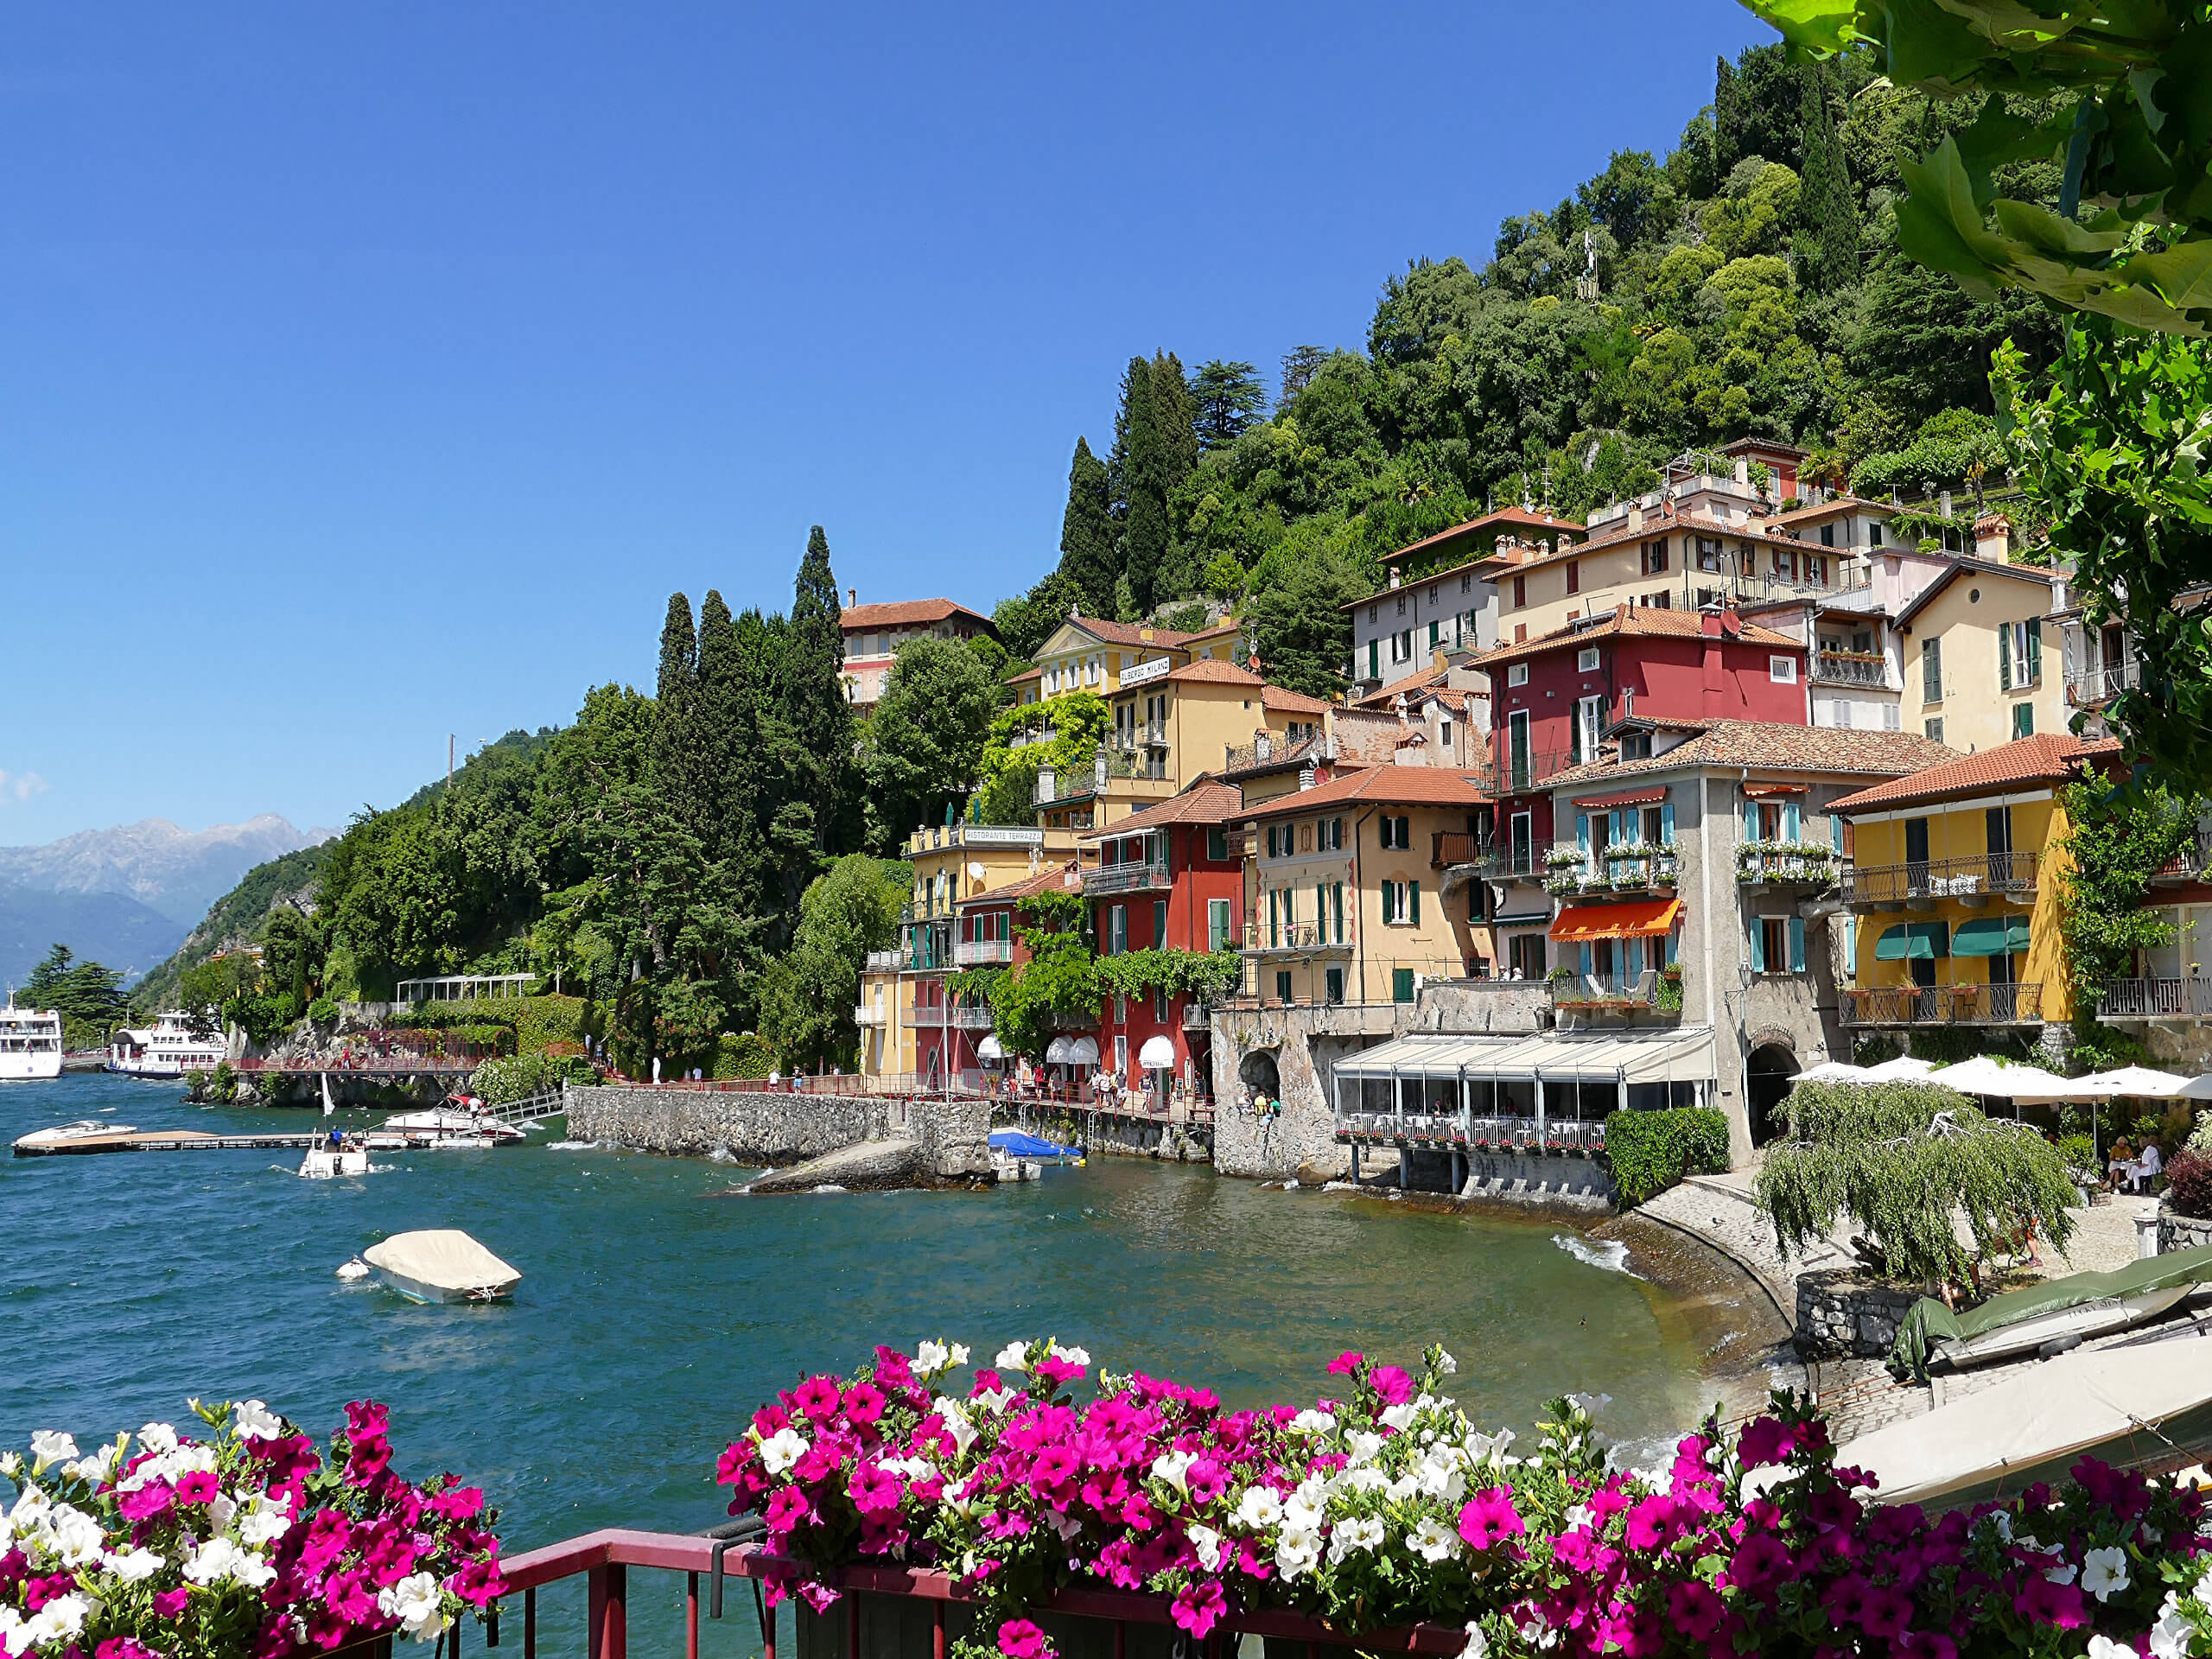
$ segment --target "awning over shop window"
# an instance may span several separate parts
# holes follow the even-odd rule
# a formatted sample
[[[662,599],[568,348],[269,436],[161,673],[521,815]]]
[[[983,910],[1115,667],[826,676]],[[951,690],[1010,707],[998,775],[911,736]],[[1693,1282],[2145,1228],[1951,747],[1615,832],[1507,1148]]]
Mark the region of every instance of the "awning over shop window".
[[[1663,785],[1580,800],[1571,803],[1570,811],[1590,811],[1658,804],[1666,800],[1668,791]]]
[[[1716,1046],[1710,1027],[1693,1027],[1672,1031],[1622,1036],[1550,1033],[1526,1037],[1409,1035],[1349,1057],[1335,1065],[1334,1076],[1340,1079],[1407,1077],[1465,1078],[1472,1081],[1534,1079],[1640,1084],[1711,1081],[1716,1077]]]
[[[1067,1063],[1080,1065],[1096,1065],[1099,1060],[1099,1050],[1095,1039],[1088,1036],[1075,1038],[1071,1044]]]
[[[1802,783],[1750,783],[1745,785],[1744,793],[1748,798],[1756,799],[1786,795],[1807,793],[1808,786]]]
[[[1948,925],[1941,922],[1917,922],[1895,925],[1883,931],[1877,942],[1875,956],[1878,961],[1944,958],[1949,955]]]
[[[1957,957],[1988,957],[2024,952],[2029,949],[2030,937],[2029,918],[2024,915],[1977,918],[1960,924],[1951,940],[1951,953]]]
[[[1139,1058],[1140,1067],[1147,1070],[1173,1069],[1175,1062],[1173,1043],[1166,1036],[1155,1035],[1147,1039],[1141,1051]]]
[[[995,1034],[986,1034],[977,1047],[977,1057],[984,1062],[996,1062],[1004,1059],[1003,1047]]]
[[[1554,941],[1572,943],[1588,941],[1665,936],[1672,931],[1683,906],[1679,898],[1602,905],[1570,906],[1563,910],[1551,927],[1549,936]]]

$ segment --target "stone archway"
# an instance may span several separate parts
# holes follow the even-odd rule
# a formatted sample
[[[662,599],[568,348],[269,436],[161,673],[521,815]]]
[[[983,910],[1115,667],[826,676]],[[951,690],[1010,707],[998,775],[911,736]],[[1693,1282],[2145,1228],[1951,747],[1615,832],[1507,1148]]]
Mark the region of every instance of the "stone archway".
[[[1264,1094],[1272,1099],[1280,1098],[1281,1088],[1279,1069],[1275,1054],[1272,1050],[1260,1049],[1248,1053],[1239,1064],[1238,1078],[1245,1088],[1255,1094]]]
[[[1780,1108],[1791,1086],[1791,1080],[1802,1069],[1788,1034],[1771,1030],[1757,1035],[1746,1067],[1746,1095],[1751,1139],[1754,1149],[1764,1147],[1780,1133],[1783,1126]]]

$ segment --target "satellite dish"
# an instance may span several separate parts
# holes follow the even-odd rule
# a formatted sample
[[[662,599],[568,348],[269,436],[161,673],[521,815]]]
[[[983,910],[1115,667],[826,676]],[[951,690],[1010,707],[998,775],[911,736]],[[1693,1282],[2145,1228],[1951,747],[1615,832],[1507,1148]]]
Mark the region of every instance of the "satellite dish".
[[[968,873],[972,879],[980,881],[985,879],[987,874],[986,868],[979,861],[970,861],[968,866]]]

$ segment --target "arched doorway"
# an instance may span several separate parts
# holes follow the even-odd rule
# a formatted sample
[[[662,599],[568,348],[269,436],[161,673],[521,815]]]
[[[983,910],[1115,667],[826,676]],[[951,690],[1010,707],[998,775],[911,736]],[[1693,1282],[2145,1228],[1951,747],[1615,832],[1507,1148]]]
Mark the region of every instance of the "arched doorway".
[[[1781,1133],[1784,1126],[1780,1108],[1794,1077],[1802,1067],[1785,1039],[1762,1041],[1750,1054],[1747,1070],[1748,1115],[1753,1147],[1763,1147]]]
[[[1279,1098],[1280,1091],[1279,1072],[1275,1054],[1269,1050],[1257,1050],[1245,1056],[1239,1066],[1238,1077],[1244,1087],[1255,1096],[1263,1094],[1271,1099]]]

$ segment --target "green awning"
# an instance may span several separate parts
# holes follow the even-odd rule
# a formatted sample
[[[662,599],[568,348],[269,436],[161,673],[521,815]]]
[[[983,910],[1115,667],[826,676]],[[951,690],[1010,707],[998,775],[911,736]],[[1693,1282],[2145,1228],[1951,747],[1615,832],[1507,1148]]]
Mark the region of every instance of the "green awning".
[[[1951,943],[1954,955],[1962,957],[1992,957],[2000,954],[2017,954],[2028,950],[2030,939],[2029,917],[2024,915],[1978,918],[1960,924]]]
[[[1948,925],[1941,922],[1900,924],[1885,930],[1877,941],[1875,957],[1879,961],[1942,958],[1949,955]]]

